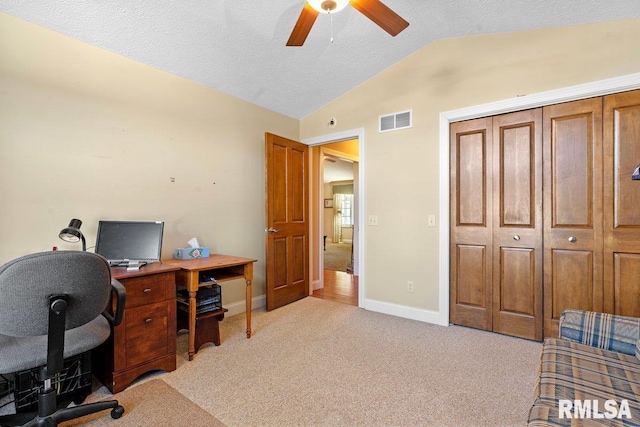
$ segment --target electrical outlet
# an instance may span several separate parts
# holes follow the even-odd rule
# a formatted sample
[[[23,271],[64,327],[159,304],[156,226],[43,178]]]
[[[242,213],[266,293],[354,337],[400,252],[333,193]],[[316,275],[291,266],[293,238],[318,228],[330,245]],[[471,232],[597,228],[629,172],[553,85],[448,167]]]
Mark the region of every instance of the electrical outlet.
[[[369,215],[368,218],[368,225],[371,226],[377,226],[378,224],[378,216],[376,215]]]
[[[409,293],[413,293],[414,291],[414,282],[412,281],[408,281],[407,284],[407,292]]]

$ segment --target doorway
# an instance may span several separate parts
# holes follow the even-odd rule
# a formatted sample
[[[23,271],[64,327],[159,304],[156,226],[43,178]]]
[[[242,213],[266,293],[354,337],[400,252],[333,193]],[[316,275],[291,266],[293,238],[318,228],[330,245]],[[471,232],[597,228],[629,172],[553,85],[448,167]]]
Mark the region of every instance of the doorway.
[[[351,140],[325,144],[321,146],[319,157],[322,167],[320,168],[322,177],[319,190],[322,201],[322,214],[319,222],[323,238],[322,263],[322,277],[321,288],[314,290],[313,296],[347,304],[357,306],[358,300],[357,276],[354,272],[355,255],[354,245],[355,212],[357,198],[355,196],[358,171],[358,142],[355,138]]]
[[[302,141],[312,146],[312,168],[314,177],[311,191],[312,205],[317,206],[311,227],[312,243],[311,260],[313,279],[311,283],[311,292],[313,296],[362,307],[364,306],[364,291],[362,246],[364,231],[361,227],[363,215],[363,195],[362,153],[364,133],[362,128]],[[326,253],[335,249],[342,251],[338,265],[325,265]],[[342,174],[336,174],[336,170],[342,170]]]

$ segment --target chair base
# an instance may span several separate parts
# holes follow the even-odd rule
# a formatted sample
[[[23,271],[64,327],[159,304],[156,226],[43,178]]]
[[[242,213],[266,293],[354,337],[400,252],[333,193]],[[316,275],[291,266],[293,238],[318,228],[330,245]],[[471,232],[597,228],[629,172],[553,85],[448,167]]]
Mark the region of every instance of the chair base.
[[[110,400],[81,405],[67,408],[62,408],[46,416],[38,416],[38,412],[13,414],[0,417],[0,426],[4,427],[17,426],[40,427],[54,427],[63,422],[106,410],[111,409],[110,415],[113,419],[117,419],[121,417],[125,411],[117,400]]]

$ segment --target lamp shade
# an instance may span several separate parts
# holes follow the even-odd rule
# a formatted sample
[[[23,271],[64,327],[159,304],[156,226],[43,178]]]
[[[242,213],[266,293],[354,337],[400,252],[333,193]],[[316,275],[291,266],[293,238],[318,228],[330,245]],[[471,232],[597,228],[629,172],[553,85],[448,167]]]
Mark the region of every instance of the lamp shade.
[[[80,241],[82,242],[82,250],[86,252],[86,243],[85,238],[83,234],[80,230],[81,224],[82,226],[82,221],[78,219],[72,219],[70,222],[68,227],[63,229],[59,234],[59,238],[65,241],[74,243]]]
[[[80,237],[82,233],[79,230],[81,226],[82,221],[78,219],[72,219],[69,224],[69,226],[61,231],[59,235],[60,239],[69,242],[76,242],[80,241]]]
[[[349,3],[349,0],[307,0],[307,3],[318,12],[327,14],[330,13],[335,13],[340,11],[346,7]]]

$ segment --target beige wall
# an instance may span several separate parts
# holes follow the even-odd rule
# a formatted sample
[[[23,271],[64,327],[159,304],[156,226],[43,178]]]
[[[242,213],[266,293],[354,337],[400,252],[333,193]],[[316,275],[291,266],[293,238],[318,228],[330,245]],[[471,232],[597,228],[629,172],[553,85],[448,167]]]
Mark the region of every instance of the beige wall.
[[[440,112],[640,71],[640,20],[528,32],[437,41],[321,109],[300,122],[42,28],[0,13],[0,191],[3,201],[0,211],[0,263],[27,253],[51,248],[76,249],[56,237],[73,216],[82,219],[89,246],[94,244],[98,219],[159,219],[165,221],[164,258],[194,235],[215,252],[258,258],[254,295],[264,294],[264,131],[298,140],[356,128],[365,127],[366,213],[379,215],[379,227],[366,227],[365,268],[366,299],[438,311],[438,228],[426,227],[427,214],[438,214],[438,116]],[[377,116],[412,108],[414,113],[413,129],[377,134]],[[244,300],[242,282],[225,288],[225,303]],[[336,116],[339,126],[328,130],[325,119]],[[406,280],[415,281],[415,294],[406,293]],[[320,199],[316,185],[311,200]]]
[[[170,258],[174,248],[187,246],[187,241],[194,236],[216,253],[225,253],[259,259],[255,269],[254,295],[264,295],[264,131],[295,139],[300,138],[298,121],[26,22],[0,13],[0,192],[3,202],[0,211],[0,264],[24,254],[58,247],[62,249],[80,249],[79,244],[67,244],[56,237],[72,218],[80,218],[88,246],[94,246],[98,219],[161,220],[165,222],[163,258]],[[244,283],[240,281],[224,287],[225,304],[244,300]]]
[[[366,290],[365,299],[430,311],[439,311],[438,300],[438,227],[427,227],[427,215],[439,213],[439,157],[438,144],[440,112],[456,109],[633,73],[640,71],[640,20],[570,27],[557,29],[444,40],[433,43],[312,114],[301,121],[301,138],[305,139],[364,127],[366,144],[363,158],[365,173],[365,218],[372,213],[379,216],[379,226],[365,226],[366,236],[364,275]],[[377,116],[413,108],[413,125],[411,129],[382,133],[377,132]],[[329,130],[326,126],[326,117],[336,117],[338,126]],[[408,279],[415,282],[415,294],[406,293]]]

